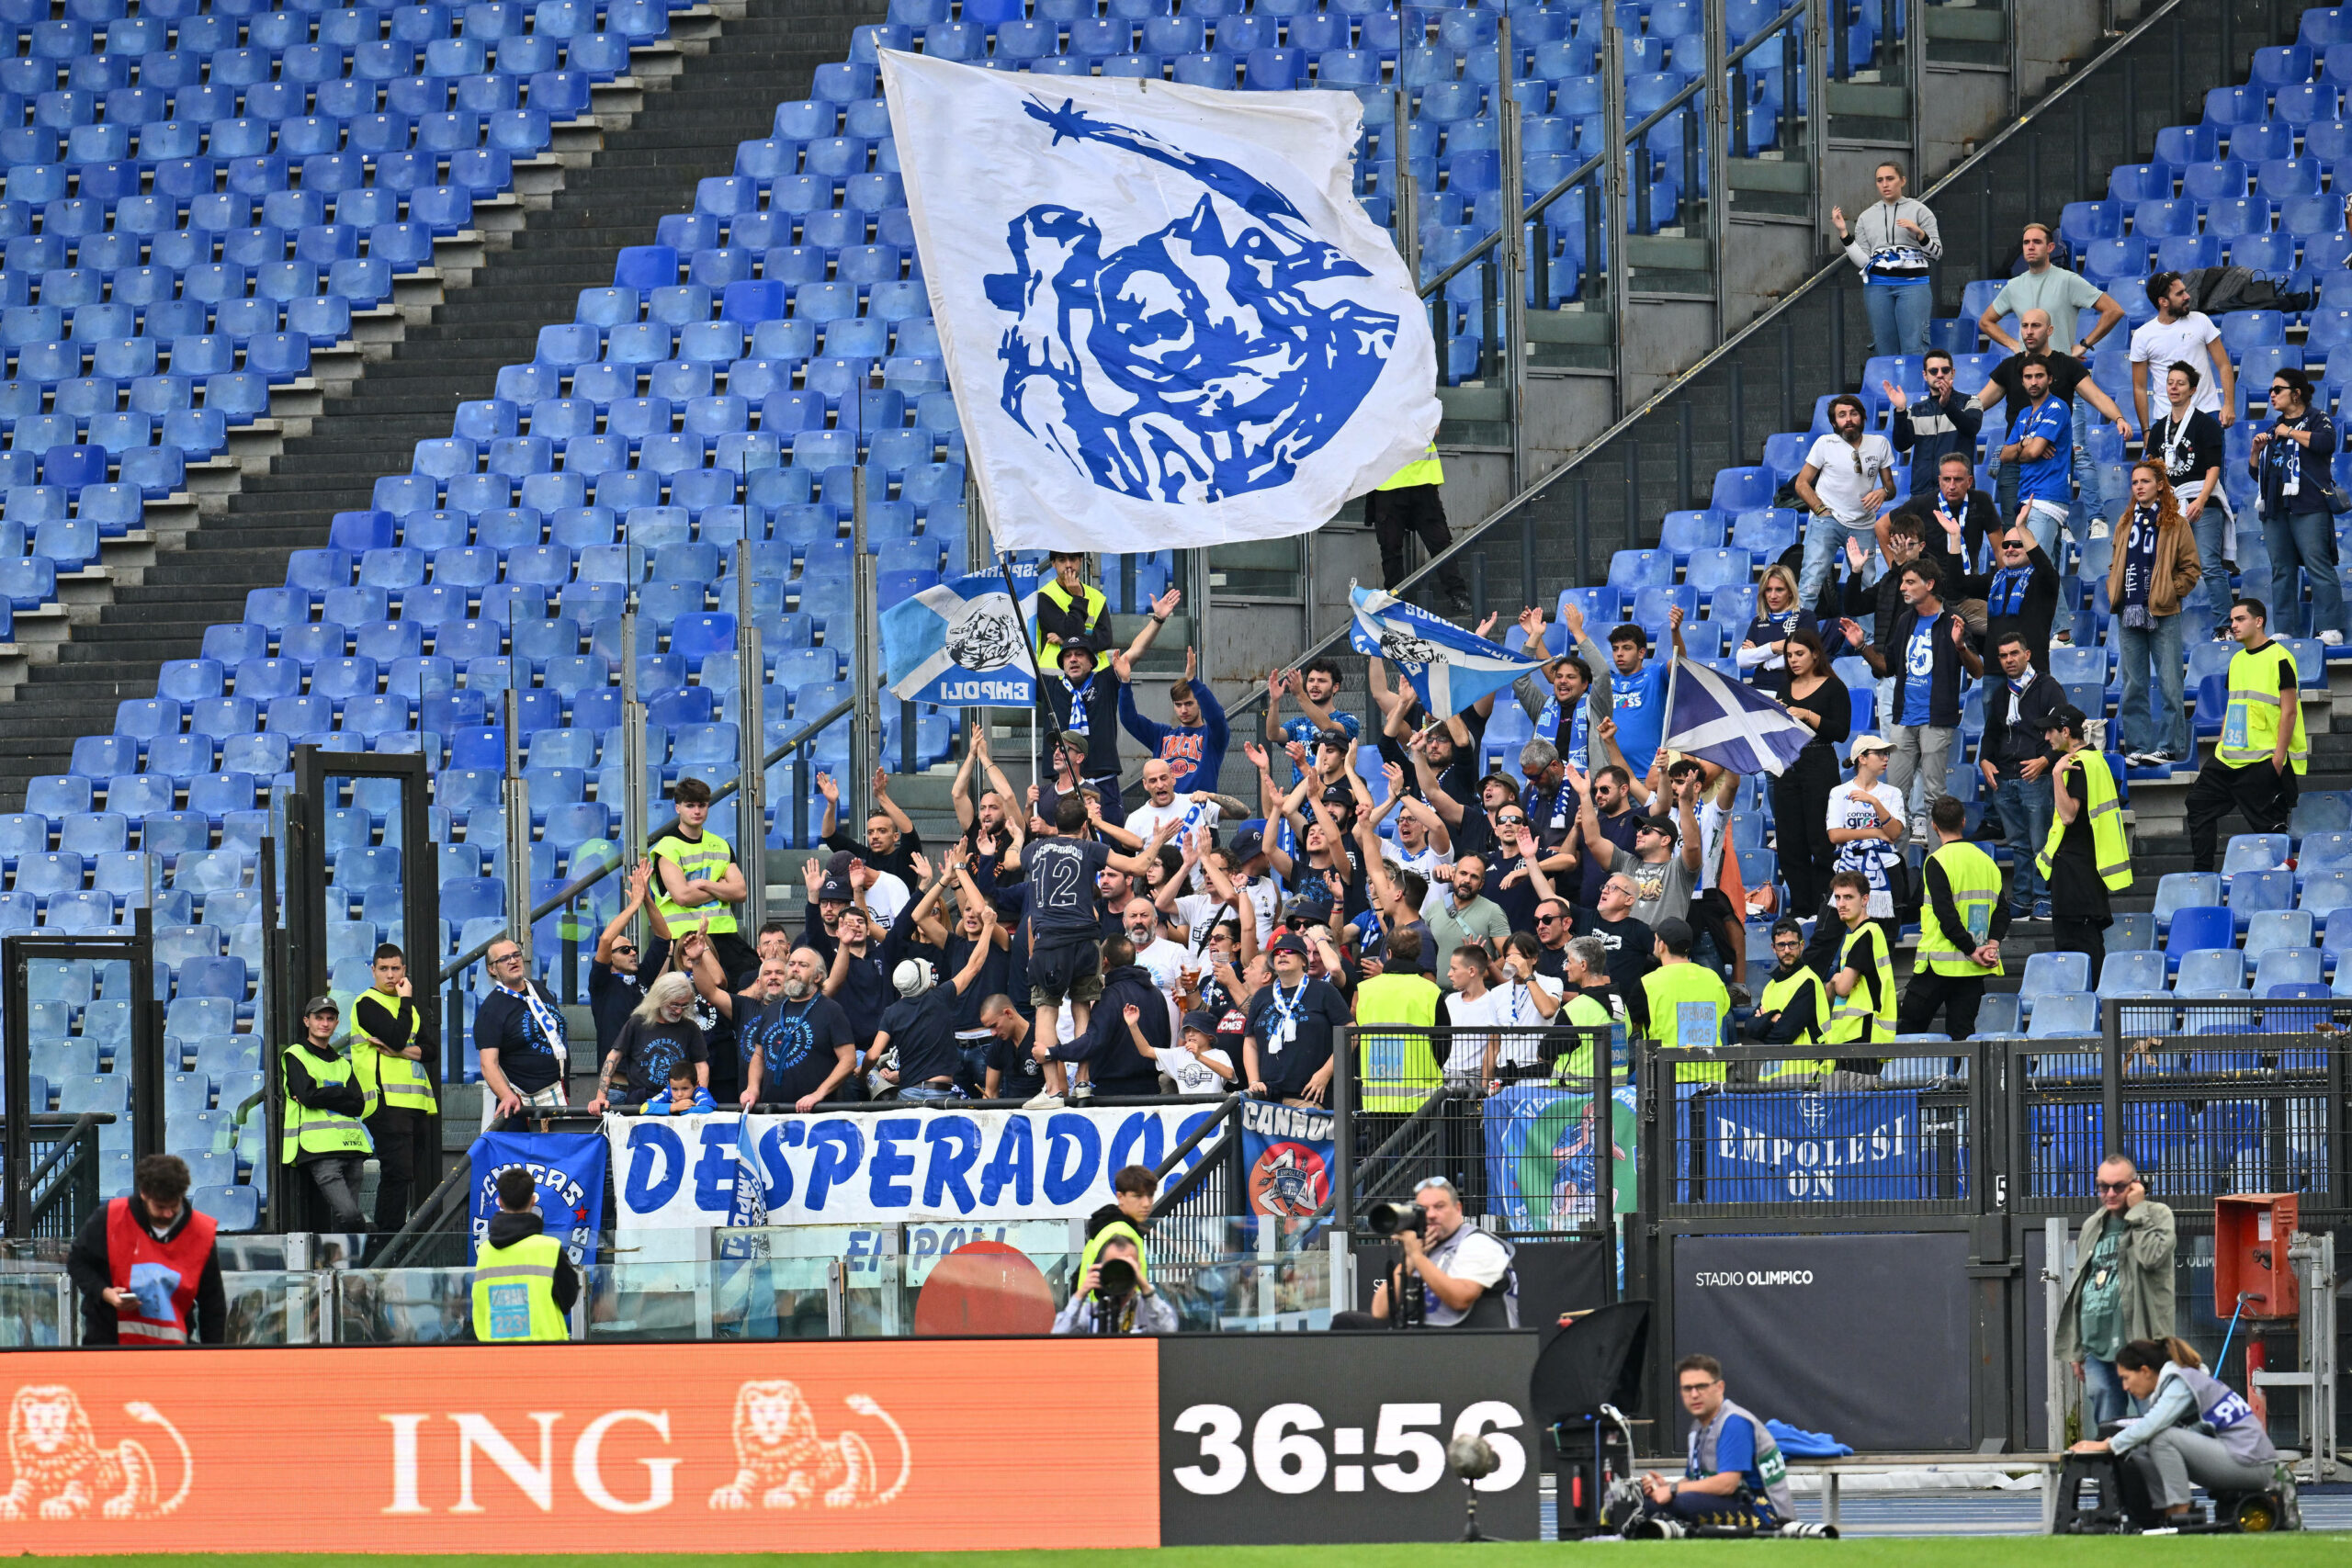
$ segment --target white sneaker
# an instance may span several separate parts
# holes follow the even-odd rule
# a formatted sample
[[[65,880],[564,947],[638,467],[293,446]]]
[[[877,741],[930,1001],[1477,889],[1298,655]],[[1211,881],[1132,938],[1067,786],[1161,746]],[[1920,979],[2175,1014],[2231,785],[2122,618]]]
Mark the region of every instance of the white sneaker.
[[[2088,521],[2087,536],[2090,540],[2105,539],[2110,536],[2110,529],[2108,520],[2103,517],[2095,516]]]
[[[1061,1109],[1065,1103],[1063,1097],[1048,1089],[1042,1091],[1023,1103],[1023,1109]]]
[[[1069,1103],[1073,1105],[1081,1105],[1091,1102],[1094,1096],[1093,1087],[1090,1084],[1080,1084],[1073,1087],[1068,1098]]]
[[[2323,644],[2331,647],[2341,646],[2344,641],[2343,633],[2333,629],[2320,631],[2317,635],[2317,640]]]

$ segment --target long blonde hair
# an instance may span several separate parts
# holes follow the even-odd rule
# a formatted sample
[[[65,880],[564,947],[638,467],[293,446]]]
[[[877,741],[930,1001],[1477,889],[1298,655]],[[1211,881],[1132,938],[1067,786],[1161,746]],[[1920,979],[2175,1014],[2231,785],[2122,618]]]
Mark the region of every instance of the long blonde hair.
[[[1782,584],[1788,594],[1788,609],[1794,610],[1801,607],[1798,581],[1786,567],[1776,563],[1764,569],[1759,578],[1757,604],[1759,615],[1770,613],[1764,595],[1764,589],[1776,580]]]
[[[682,973],[669,972],[662,975],[648,987],[643,998],[631,1014],[632,1018],[649,1027],[659,1026],[665,1022],[660,1014],[672,1001],[683,998],[691,1001],[695,989],[694,982]]]

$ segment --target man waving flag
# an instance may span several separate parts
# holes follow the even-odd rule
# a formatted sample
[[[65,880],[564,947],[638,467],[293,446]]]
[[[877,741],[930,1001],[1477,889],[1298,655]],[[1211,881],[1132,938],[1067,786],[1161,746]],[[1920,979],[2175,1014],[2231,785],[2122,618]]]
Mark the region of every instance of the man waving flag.
[[[1351,587],[1353,615],[1351,645],[1357,650],[1383,659],[1401,671],[1430,715],[1438,717],[1451,716],[1542,666],[1538,660],[1518,654],[1380,590]]]
[[[1779,775],[1813,737],[1812,732],[1767,694],[1693,660],[1677,658],[1669,674],[1664,749],[1719,764],[1733,773]]]

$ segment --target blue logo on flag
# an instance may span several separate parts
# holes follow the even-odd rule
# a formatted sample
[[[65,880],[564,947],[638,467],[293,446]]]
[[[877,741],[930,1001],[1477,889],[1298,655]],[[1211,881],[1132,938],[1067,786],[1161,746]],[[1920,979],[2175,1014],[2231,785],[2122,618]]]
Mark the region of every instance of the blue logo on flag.
[[[1102,488],[1156,502],[1212,502],[1290,483],[1297,463],[1327,444],[1349,423],[1375,384],[1395,347],[1398,319],[1335,295],[1334,282],[1373,276],[1312,229],[1288,198],[1231,163],[1182,152],[1143,130],[1093,118],[1066,99],[1058,110],[1033,99],[1023,107],[1062,140],[1102,141],[1163,165],[1204,190],[1190,214],[1105,257],[1096,219],[1057,202],[1033,205],[1007,227],[1012,270],[987,277],[988,299],[1007,320],[1000,355],[1006,367],[1001,399],[1005,412]]]
[[[520,1134],[492,1132],[479,1135],[469,1152],[472,1193],[471,1246],[478,1248],[497,1209],[497,1177],[507,1168],[520,1167],[531,1172],[538,1186],[537,1207],[543,1223],[543,1234],[562,1242],[571,1261],[582,1267],[594,1265],[604,1220],[604,1197],[609,1163],[609,1145],[602,1134]]]

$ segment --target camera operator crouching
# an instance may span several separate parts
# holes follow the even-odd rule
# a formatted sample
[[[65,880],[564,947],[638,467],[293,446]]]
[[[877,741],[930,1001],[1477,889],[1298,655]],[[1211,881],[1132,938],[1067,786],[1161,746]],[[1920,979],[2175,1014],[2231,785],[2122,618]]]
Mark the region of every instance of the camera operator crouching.
[[[1370,1312],[1334,1312],[1330,1325],[1334,1330],[1391,1327],[1519,1327],[1518,1293],[1511,1245],[1484,1230],[1464,1215],[1458,1192],[1448,1179],[1434,1176],[1416,1184],[1412,1204],[1376,1204],[1368,1214],[1375,1232],[1394,1236],[1405,1257],[1374,1292]]]
[[[1175,1308],[1140,1274],[1140,1252],[1132,1239],[1115,1235],[1102,1244],[1069,1302],[1056,1317],[1052,1332],[1057,1335],[1157,1335],[1176,1333],[1180,1325]]]

